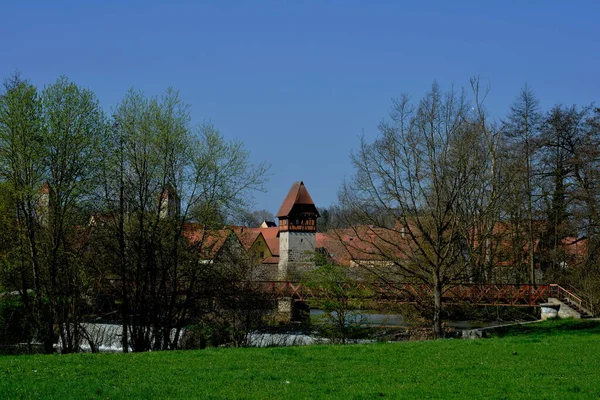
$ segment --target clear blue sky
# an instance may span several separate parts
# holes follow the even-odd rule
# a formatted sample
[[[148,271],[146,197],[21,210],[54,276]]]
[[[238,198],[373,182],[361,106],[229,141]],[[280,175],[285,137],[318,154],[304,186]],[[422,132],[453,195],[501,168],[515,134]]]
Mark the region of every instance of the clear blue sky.
[[[360,133],[375,137],[377,124],[388,115],[390,100],[406,92],[418,100],[436,79],[445,89],[451,84],[466,86],[470,76],[478,75],[491,89],[486,105],[494,117],[501,119],[525,82],[536,91],[544,109],[557,103],[586,105],[598,99],[600,91],[600,1],[587,1],[241,1],[21,1],[4,1],[0,8],[0,78],[17,71],[40,87],[53,82],[61,74],[94,91],[108,113],[132,86],[150,95],[160,94],[169,86],[179,89],[181,97],[191,105],[194,122],[211,121],[228,138],[242,139],[255,162],[265,161],[273,165],[267,194],[257,194],[255,208],[276,212],[293,181],[303,180],[317,205],[326,206],[336,201],[339,184],[353,173],[348,154],[358,146]]]

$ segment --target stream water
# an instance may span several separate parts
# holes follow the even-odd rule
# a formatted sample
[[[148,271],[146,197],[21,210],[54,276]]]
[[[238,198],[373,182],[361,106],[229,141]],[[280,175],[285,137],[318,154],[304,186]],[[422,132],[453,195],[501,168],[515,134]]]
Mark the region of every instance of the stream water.
[[[248,345],[255,347],[264,347],[283,346],[306,345],[322,343],[328,343],[327,339],[301,332],[271,333],[253,332],[248,335]],[[122,352],[121,335],[123,326],[114,324],[88,323],[83,325],[88,335],[101,352]],[[357,322],[364,326],[379,327],[406,327],[411,326],[402,315],[371,313],[365,313],[353,317],[352,322]],[[466,330],[499,325],[501,322],[451,321],[446,321],[446,326],[461,330]],[[310,314],[312,322],[317,322],[323,315],[323,311],[313,309]],[[86,351],[90,351],[90,346],[88,342],[84,342],[82,348]],[[370,340],[361,340],[357,342],[370,342]]]

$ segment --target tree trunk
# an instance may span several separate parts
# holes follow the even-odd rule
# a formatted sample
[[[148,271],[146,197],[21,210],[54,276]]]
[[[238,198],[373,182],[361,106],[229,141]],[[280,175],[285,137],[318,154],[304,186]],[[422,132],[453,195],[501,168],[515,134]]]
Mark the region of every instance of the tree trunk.
[[[442,338],[444,335],[441,316],[442,312],[442,285],[440,281],[439,276],[436,276],[434,282],[434,305],[433,322],[434,334],[435,338]]]
[[[54,318],[51,310],[47,310],[48,313],[46,321],[46,333],[44,336],[44,351],[46,354],[50,354],[54,353]]]

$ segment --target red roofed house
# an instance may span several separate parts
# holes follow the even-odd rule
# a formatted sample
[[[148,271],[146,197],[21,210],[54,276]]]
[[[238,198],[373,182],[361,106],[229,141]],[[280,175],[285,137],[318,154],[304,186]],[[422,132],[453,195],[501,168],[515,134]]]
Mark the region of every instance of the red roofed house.
[[[191,223],[184,224],[184,230],[183,234],[188,240],[191,245],[196,246],[197,253],[203,263],[212,263],[218,258],[226,253],[236,255],[238,260],[245,256],[244,245],[240,242],[239,238],[232,229],[208,230],[204,229],[201,224]]]

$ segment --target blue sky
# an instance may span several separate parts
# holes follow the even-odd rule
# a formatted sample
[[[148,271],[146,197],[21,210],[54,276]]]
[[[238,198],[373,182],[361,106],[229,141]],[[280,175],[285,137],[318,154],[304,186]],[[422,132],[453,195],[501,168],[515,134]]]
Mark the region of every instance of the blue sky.
[[[0,78],[17,71],[40,87],[53,82],[61,74],[94,91],[108,113],[132,86],[150,95],[161,94],[168,86],[179,90],[183,100],[190,104],[194,122],[210,121],[228,138],[242,139],[254,162],[268,161],[272,166],[268,192],[255,195],[255,208],[276,212],[293,181],[303,180],[317,205],[327,206],[336,201],[339,184],[354,173],[348,155],[358,147],[360,134],[375,138],[377,124],[388,115],[391,99],[408,92],[416,101],[436,79],[443,88],[468,85],[469,77],[478,76],[491,89],[485,104],[493,117],[502,118],[525,83],[535,90],[544,109],[558,103],[586,105],[598,99],[600,91],[600,1],[247,1],[54,1],[5,1],[0,8]]]

